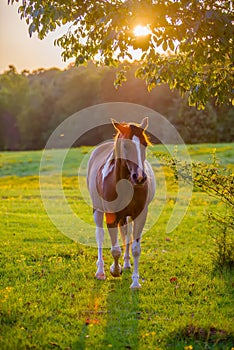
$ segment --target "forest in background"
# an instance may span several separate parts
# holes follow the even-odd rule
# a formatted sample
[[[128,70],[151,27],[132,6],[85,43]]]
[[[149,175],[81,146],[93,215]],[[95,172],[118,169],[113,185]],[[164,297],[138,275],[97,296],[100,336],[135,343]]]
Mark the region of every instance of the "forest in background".
[[[128,71],[126,82],[116,90],[114,84],[116,76],[116,69],[109,67],[98,67],[90,62],[87,67],[82,66],[77,68],[72,66],[63,71],[53,67],[49,70],[41,69],[31,72],[25,70],[20,73],[17,72],[14,66],[9,66],[9,69],[0,75],[0,150],[26,150],[43,149],[50,135],[61,122],[74,113],[84,108],[97,104],[109,102],[128,102],[140,104],[150,108],[160,113],[174,125],[186,143],[227,142],[234,142],[234,109],[231,105],[215,106],[214,102],[210,101],[204,110],[198,110],[194,107],[189,107],[186,96],[182,99],[177,91],[171,91],[167,85],[158,86],[149,93],[143,81],[135,78],[134,73],[137,63],[133,63],[134,67]],[[94,133],[83,136],[75,145],[93,145],[104,140],[106,136],[97,129]]]

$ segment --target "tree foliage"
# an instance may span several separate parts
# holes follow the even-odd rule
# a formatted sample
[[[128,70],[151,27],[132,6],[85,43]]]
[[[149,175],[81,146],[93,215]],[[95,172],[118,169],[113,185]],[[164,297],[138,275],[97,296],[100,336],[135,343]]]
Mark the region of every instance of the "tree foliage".
[[[57,27],[67,23],[71,24],[70,30],[64,35],[56,40],[56,44],[63,48],[62,55],[64,59],[74,58],[77,65],[86,63],[90,60],[95,60],[101,64],[117,66],[121,60],[128,58],[132,60],[132,49],[141,49],[142,55],[140,60],[141,66],[136,72],[136,76],[145,80],[149,90],[158,85],[166,83],[173,89],[178,89],[182,95],[188,92],[190,105],[195,105],[199,108],[203,108],[209,99],[214,97],[218,104],[233,100],[233,64],[234,60],[233,43],[234,32],[232,22],[233,15],[231,2],[219,0],[121,0],[101,0],[95,1],[81,0],[44,1],[38,0],[23,0],[19,10],[21,18],[25,18],[28,25],[30,37],[36,31],[41,40]],[[149,26],[151,33],[143,37],[136,37],[133,31],[135,26],[140,24]],[[19,0],[8,0],[9,3],[22,2]],[[124,73],[121,80],[125,80]]]

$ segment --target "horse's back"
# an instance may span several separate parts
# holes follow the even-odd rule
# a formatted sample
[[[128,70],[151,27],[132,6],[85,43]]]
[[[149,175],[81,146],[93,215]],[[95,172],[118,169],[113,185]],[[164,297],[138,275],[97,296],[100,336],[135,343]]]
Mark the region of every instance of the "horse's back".
[[[96,147],[93,152],[92,151],[88,164],[87,184],[93,204],[94,209],[102,209],[102,204],[100,198],[101,197],[97,194],[96,183],[97,175],[99,170],[106,162],[108,158],[112,152],[114,147],[114,142],[110,141]]]

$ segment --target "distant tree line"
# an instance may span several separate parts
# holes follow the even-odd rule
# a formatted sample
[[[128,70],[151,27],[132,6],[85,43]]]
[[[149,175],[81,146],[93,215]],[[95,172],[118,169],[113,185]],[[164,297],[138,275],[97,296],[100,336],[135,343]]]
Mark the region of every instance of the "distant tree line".
[[[136,62],[127,74],[127,82],[116,90],[114,86],[115,74],[115,69],[108,67],[96,67],[93,63],[89,63],[87,67],[82,66],[78,68],[71,66],[67,69],[62,71],[56,68],[47,70],[41,69],[31,72],[25,70],[20,73],[17,72],[14,66],[9,66],[9,69],[0,75],[0,150],[16,150],[43,149],[50,135],[61,122],[74,113],[84,108],[100,103],[121,101],[140,104],[150,108],[160,113],[167,118],[177,129],[186,143],[223,142],[234,142],[234,108],[230,105],[215,106],[212,100],[207,104],[205,109],[199,111],[194,107],[189,107],[187,98],[181,98],[177,91],[172,92],[167,85],[158,86],[149,93],[143,81],[135,79]],[[101,141],[100,131],[85,135],[76,145],[92,145]]]

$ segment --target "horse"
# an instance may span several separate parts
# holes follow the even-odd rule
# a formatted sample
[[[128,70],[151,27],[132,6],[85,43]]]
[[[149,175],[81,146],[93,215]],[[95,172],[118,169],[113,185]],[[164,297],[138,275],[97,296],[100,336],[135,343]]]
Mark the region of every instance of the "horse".
[[[111,241],[111,251],[114,261],[110,268],[110,272],[113,277],[119,277],[122,272],[122,268],[119,263],[119,259],[121,255],[121,249],[118,240],[118,228],[120,231],[125,249],[124,258],[124,269],[130,269],[130,244],[132,247],[132,255],[134,259],[134,264],[131,288],[134,289],[140,288],[138,267],[141,250],[140,244],[143,230],[146,221],[149,203],[152,201],[155,193],[155,183],[154,174],[151,166],[146,159],[146,149],[150,142],[148,137],[145,132],[148,126],[148,117],[145,117],[140,124],[132,123],[118,122],[112,119],[112,123],[117,132],[116,136],[112,141],[108,141],[96,147],[91,154],[88,164],[87,181],[87,185],[93,205],[93,215],[96,226],[96,239],[98,250],[97,270],[95,276],[98,280],[105,280],[106,276],[104,270],[103,251],[104,231],[103,227],[104,215]]]

